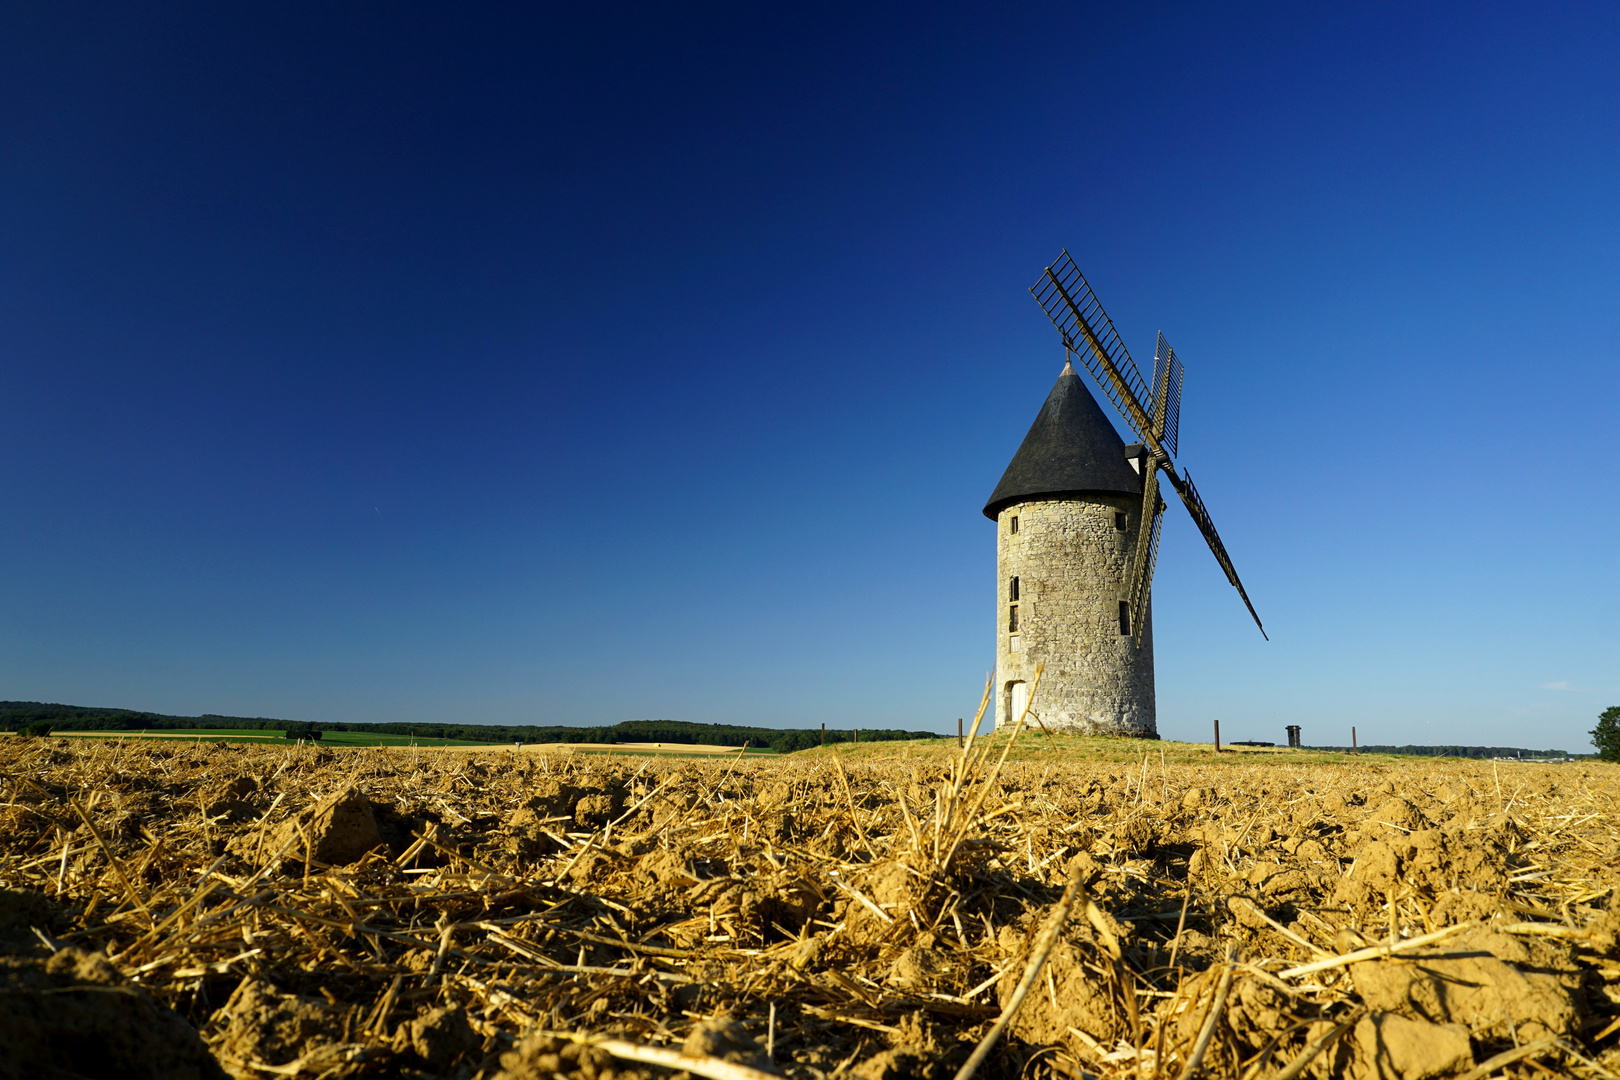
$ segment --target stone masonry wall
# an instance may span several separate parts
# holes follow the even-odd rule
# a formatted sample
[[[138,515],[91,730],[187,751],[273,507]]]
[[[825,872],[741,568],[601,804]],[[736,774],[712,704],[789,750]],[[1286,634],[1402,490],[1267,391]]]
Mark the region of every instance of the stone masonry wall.
[[[1125,573],[1136,542],[1141,501],[1127,496],[1098,496],[1091,499],[1031,500],[1003,509],[998,517],[997,664],[995,719],[997,726],[1017,721],[1012,713],[1013,683],[1034,684],[1037,664],[1046,663],[1032,708],[1048,728],[1088,733],[1156,737],[1151,610],[1131,617],[1147,617],[1140,646],[1119,631],[1119,600],[1127,599]],[[1019,578],[1019,633],[1010,632],[1011,579]],[[1118,514],[1124,514],[1125,530],[1117,528]],[[1018,533],[1012,533],[1011,518],[1018,517]]]

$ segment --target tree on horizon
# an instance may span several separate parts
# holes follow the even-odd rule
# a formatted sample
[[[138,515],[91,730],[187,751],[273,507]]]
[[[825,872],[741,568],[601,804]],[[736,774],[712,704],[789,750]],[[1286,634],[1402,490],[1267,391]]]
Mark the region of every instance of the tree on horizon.
[[[1620,706],[1612,706],[1607,708],[1600,714],[1597,725],[1590,733],[1593,745],[1597,747],[1599,759],[1611,761],[1620,761]]]

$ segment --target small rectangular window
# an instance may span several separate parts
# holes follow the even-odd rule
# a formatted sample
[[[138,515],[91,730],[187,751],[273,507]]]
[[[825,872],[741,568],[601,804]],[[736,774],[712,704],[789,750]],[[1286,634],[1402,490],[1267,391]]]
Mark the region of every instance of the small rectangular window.
[[[1127,518],[1125,513],[1115,513],[1115,527],[1117,531],[1124,532],[1127,528]]]
[[[1017,633],[1019,630],[1019,610],[1017,605],[1010,605],[1010,609],[1008,629],[1009,627],[1009,633]]]
[[[1020,598],[1020,588],[1019,577],[1013,576],[1010,581],[1009,599],[1016,603]]]
[[[1009,517],[1009,531],[1013,534],[1017,534],[1019,530],[1019,519],[1017,515]]]
[[[1125,636],[1131,634],[1129,601],[1119,601],[1118,610],[1119,631],[1120,635]]]

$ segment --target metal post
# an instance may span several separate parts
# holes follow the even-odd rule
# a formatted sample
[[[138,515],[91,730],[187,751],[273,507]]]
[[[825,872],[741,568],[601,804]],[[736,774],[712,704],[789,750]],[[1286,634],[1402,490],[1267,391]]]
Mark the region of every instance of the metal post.
[[[1355,726],[1352,726],[1352,753],[1358,753],[1356,730]]]
[[[821,725],[820,745],[825,746],[826,734],[826,729],[824,721]]]
[[[1221,751],[1220,727],[1218,718],[1214,722],[1214,741],[1215,751],[1218,755]]]
[[[858,729],[853,729],[853,742],[858,745],[859,737]]]
[[[963,726],[964,722],[962,718],[958,718],[958,743],[960,749],[964,744],[964,735]]]

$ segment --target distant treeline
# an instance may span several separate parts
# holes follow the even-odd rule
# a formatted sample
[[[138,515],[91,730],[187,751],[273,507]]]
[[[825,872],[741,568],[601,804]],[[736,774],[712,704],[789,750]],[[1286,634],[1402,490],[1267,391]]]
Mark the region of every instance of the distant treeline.
[[[787,729],[695,723],[669,720],[628,721],[606,727],[460,724],[304,722],[269,718],[247,718],[212,715],[185,717],[119,709],[79,707],[45,703],[0,701],[0,730],[15,731],[45,723],[58,730],[95,731],[137,731],[149,729],[218,729],[346,731],[494,743],[612,743],[637,742],[768,747],[782,754],[821,745],[821,729]],[[938,738],[938,733],[879,729],[860,729],[859,742]],[[827,744],[856,741],[857,731],[829,729],[824,733]]]
[[[1362,744],[1358,749],[1363,753],[1445,757],[1480,758],[1484,759],[1495,758],[1568,757],[1577,756],[1560,749],[1537,750],[1513,747],[1496,747],[1441,745],[1405,745],[1399,746]],[[1348,746],[1316,746],[1305,749],[1351,753],[1352,748]]]

